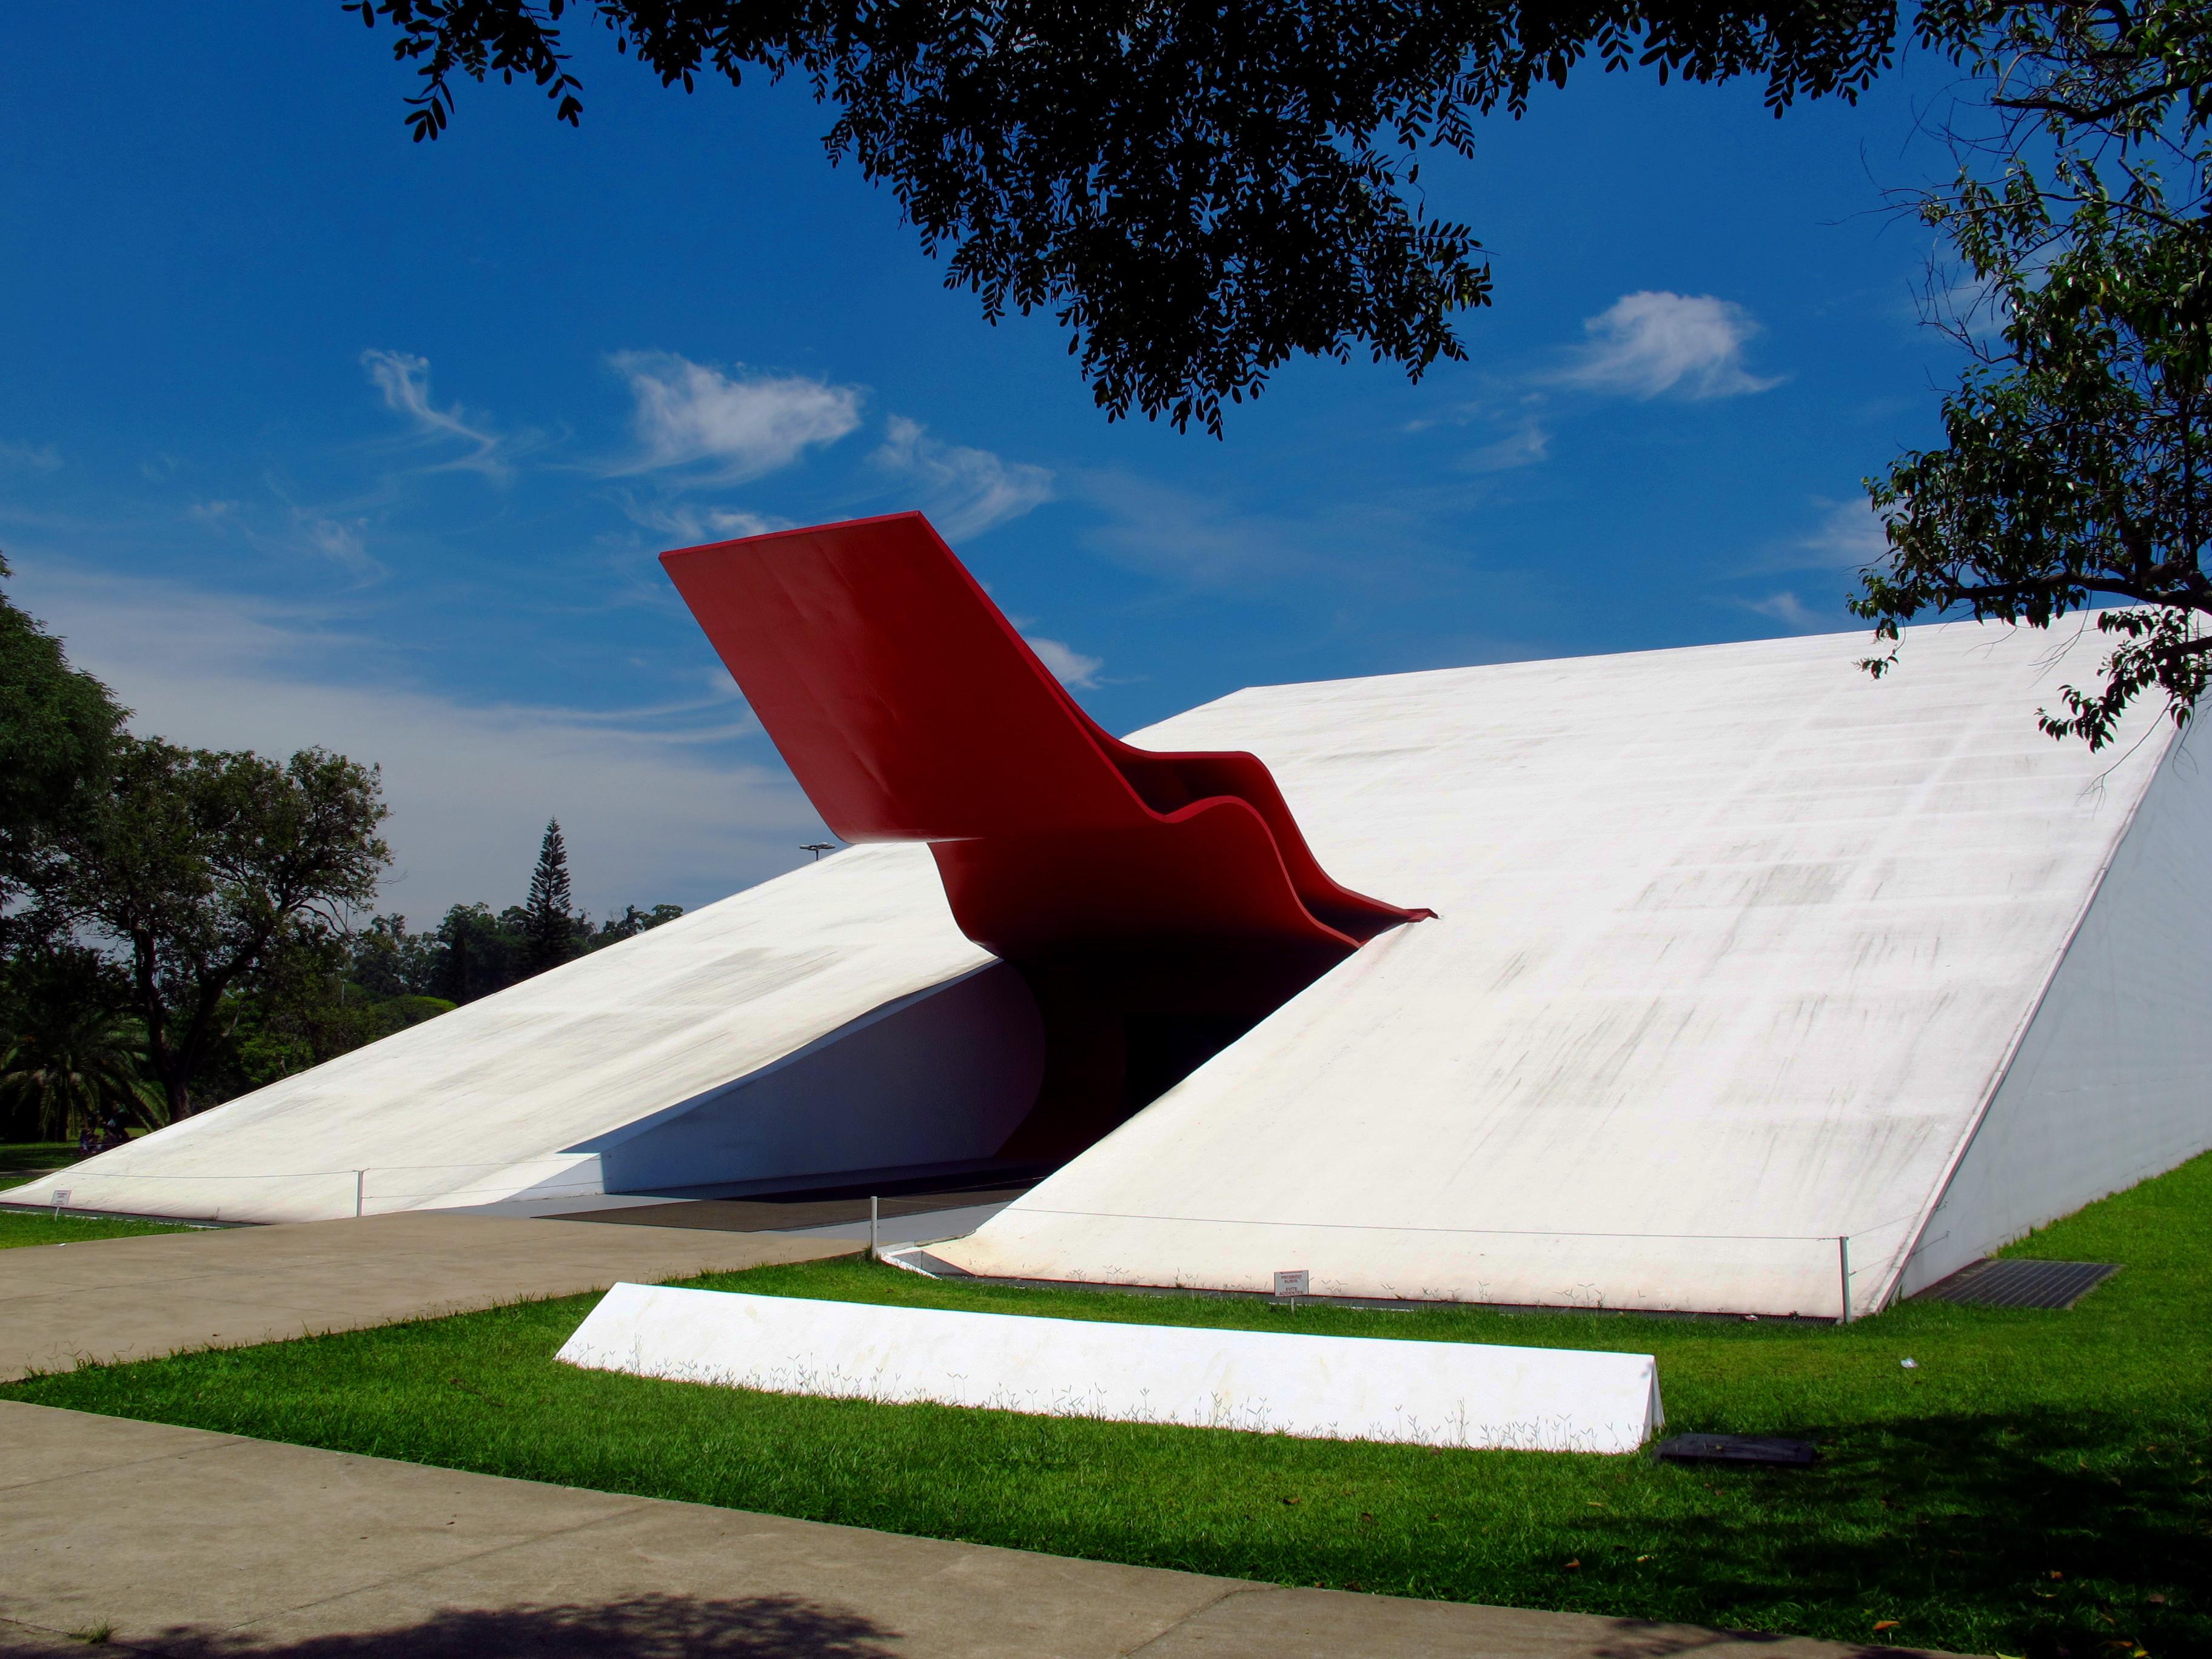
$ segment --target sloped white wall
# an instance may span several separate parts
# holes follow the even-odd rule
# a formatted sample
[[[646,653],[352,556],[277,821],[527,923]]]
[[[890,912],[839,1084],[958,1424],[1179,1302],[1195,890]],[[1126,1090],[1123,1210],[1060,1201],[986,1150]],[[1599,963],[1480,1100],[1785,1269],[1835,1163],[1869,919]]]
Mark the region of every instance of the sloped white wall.
[[[785,1059],[641,1121],[562,1150],[599,1155],[604,1190],[619,1194],[989,1159],[1033,1106],[1043,1073],[1045,1038],[1035,1001],[1017,970],[1001,962],[886,1006],[813,1042]]]
[[[666,1124],[838,1032],[865,1032],[873,1015],[993,964],[994,957],[959,933],[926,846],[854,847],[177,1124],[6,1195],[9,1202],[45,1204],[66,1189],[74,1206],[163,1215],[269,1222],[324,1219],[366,1213],[599,1193],[602,1158],[579,1145],[618,1148],[625,1130],[641,1123]],[[668,1152],[706,1153],[746,1115],[737,1109],[670,1133]],[[702,1164],[682,1185],[726,1179]],[[818,1104],[811,1128],[835,1139]]]
[[[1250,749],[1270,764],[1324,867],[1357,890],[1441,915],[1379,938],[968,1238],[932,1250],[969,1272],[1001,1276],[1265,1290],[1275,1271],[1307,1269],[1317,1293],[1829,1316],[1839,1308],[1838,1235],[1850,1237],[1856,1310],[1885,1302],[2169,748],[2172,732],[2146,708],[2107,754],[2050,740],[2033,718],[2106,649],[2095,629],[2045,633],[1966,623],[1910,630],[1898,674],[1869,680],[1863,633],[1248,690],[1134,737],[1147,747]],[[2205,907],[2169,890],[2141,902],[2185,908],[2178,926],[2200,927]],[[2152,1158],[2149,1149],[2115,1156],[2111,1183]],[[2142,842],[2147,865],[2179,856]]]
[[[2039,1226],[2176,1165],[2212,1146],[2212,742],[2201,732],[2170,748],[1900,1279],[1907,1296]]]

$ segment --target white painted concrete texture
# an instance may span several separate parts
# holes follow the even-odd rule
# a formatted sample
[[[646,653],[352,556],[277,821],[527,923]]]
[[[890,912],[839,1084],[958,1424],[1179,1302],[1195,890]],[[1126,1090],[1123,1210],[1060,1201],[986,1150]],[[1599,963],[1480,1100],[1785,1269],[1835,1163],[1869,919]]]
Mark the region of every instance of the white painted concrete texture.
[[[2201,920],[2212,909],[2212,758],[2148,707],[2105,751],[2044,737],[2033,714],[2096,673],[2104,640],[1964,623],[1909,631],[1895,672],[1877,684],[1855,665],[1867,641],[1850,635],[1247,690],[1140,734],[1152,746],[1248,748],[1266,758],[1324,866],[1353,888],[1442,913],[1373,942],[1118,1130],[939,1257],[981,1275],[1264,1291],[1278,1271],[1307,1269],[1316,1294],[1835,1316],[1844,1305],[1838,1237],[1849,1237],[1850,1306],[1861,1314],[2035,1226],[2212,1145],[2212,955]],[[1929,1225],[1959,1171],[1962,1197]]]
[[[1382,935],[973,1235],[933,1252],[978,1274],[1266,1291],[1278,1271],[1307,1270],[1316,1294],[1831,1316],[1842,1310],[1845,1237],[1852,1309],[1865,1313],[2033,1227],[2212,1145],[2212,809],[2207,758],[2148,707],[2104,752],[2042,736],[2033,714],[2098,672],[2102,638],[1966,623],[1909,630],[1894,673],[1870,681],[1856,634],[1246,690],[1132,736],[1155,748],[1248,749],[1268,763],[1323,866],[1349,886],[1441,916]],[[1042,1061],[1036,1011],[1017,975],[959,935],[924,847],[855,848],[9,1195],[20,1201],[241,1219],[314,1218],[399,1209],[957,1164],[988,1158],[1026,1111]]]
[[[1042,1026],[1018,975],[957,933],[926,846],[860,848],[799,870],[201,1115],[9,1195],[13,1202],[48,1203],[64,1188],[75,1206],[247,1221],[317,1220],[409,1210],[817,1175],[836,1179],[876,1170],[988,1159],[1030,1108],[1042,1068]]]
[[[681,1382],[894,1403],[928,1402],[1028,1413],[1460,1448],[1617,1453],[1636,1450],[1664,1422],[1655,1360],[1650,1355],[1127,1324],[888,1306],[617,1284],[556,1356],[570,1364]]]

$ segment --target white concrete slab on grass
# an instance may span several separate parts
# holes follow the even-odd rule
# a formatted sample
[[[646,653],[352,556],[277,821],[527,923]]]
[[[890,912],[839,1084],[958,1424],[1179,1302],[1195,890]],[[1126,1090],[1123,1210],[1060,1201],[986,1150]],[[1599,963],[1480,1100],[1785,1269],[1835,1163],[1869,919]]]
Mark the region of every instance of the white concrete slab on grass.
[[[774,1392],[906,1403],[924,1401],[1042,1414],[1460,1448],[1623,1453],[1637,1449],[1663,1422],[1655,1360],[1650,1355],[1115,1323],[757,1296],[621,1283],[612,1287],[556,1357],[578,1367]]]

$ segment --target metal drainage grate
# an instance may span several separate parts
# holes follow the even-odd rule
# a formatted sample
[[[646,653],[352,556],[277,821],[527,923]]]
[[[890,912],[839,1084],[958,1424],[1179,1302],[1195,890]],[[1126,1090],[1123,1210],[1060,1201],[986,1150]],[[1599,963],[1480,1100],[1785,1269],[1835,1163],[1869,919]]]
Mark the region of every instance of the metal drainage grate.
[[[1997,1259],[1972,1264],[1921,1293],[1924,1298],[1961,1304],[2066,1310],[2118,1268],[2117,1264]]]
[[[1670,1462],[1727,1462],[1802,1467],[1814,1462],[1816,1449],[1808,1442],[1784,1437],[1711,1434],[1682,1434],[1659,1443],[1653,1449],[1654,1457]]]

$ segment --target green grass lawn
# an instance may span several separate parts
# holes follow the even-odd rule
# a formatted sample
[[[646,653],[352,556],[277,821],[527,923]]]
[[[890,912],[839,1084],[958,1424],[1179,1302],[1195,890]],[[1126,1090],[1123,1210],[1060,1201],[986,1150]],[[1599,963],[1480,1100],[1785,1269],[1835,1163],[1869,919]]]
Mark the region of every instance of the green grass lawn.
[[[27,1182],[47,1171],[64,1167],[79,1160],[78,1148],[71,1142],[14,1142],[0,1141],[0,1191]]]
[[[542,1302],[413,1325],[70,1373],[0,1389],[15,1398],[503,1474],[988,1543],[1283,1582],[1800,1632],[1846,1640],[2072,1659],[2212,1654],[2212,1156],[2052,1226],[2019,1253],[2127,1264],[2071,1313],[1909,1305],[1845,1328],[1584,1314],[1507,1315],[1453,1308],[1399,1313],[941,1284],[848,1259],[696,1280],[714,1288],[1103,1319],[1656,1352],[1671,1428],[1792,1433],[1816,1440],[1822,1457],[1806,1471],[1661,1466],[1647,1457],[1452,1451],[770,1395],[567,1370],[550,1360],[593,1298]]]
[[[119,1218],[64,1216],[57,1219],[45,1212],[0,1210],[0,1249],[17,1247],[74,1243],[110,1238],[167,1233],[190,1230],[185,1224]]]
[[[0,1210],[0,1249],[79,1242],[184,1231],[173,1224],[120,1219],[64,1217],[56,1219],[44,1213]],[[38,1173],[64,1168],[79,1160],[76,1146],[64,1142],[0,1142],[0,1194],[39,1177]]]

